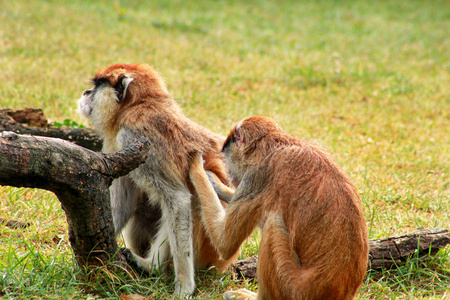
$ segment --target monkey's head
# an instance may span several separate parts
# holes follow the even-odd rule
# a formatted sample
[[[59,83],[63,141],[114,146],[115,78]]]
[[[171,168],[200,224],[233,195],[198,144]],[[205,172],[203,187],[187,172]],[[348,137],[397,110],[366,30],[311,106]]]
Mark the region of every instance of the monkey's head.
[[[79,101],[79,112],[84,116],[91,120],[93,124],[100,133],[104,135],[108,135],[117,130],[118,123],[121,115],[130,108],[141,102],[171,97],[162,78],[159,75],[151,66],[144,64],[116,64],[97,72],[92,80],[93,88],[85,91]]]
[[[231,130],[224,143],[222,151],[225,155],[227,166],[229,170],[233,184],[238,185],[248,168],[262,161],[270,152],[277,143],[277,138],[283,131],[281,127],[271,118],[262,116],[255,116],[243,120],[239,123]]]

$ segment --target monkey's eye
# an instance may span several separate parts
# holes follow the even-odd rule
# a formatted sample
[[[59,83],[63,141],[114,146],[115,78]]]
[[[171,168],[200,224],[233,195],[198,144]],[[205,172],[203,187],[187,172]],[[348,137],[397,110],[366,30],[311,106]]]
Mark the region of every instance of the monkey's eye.
[[[86,90],[83,92],[83,96],[87,96],[91,94],[92,94],[94,89],[89,89],[91,90]]]
[[[106,83],[109,83],[108,79],[104,78],[93,78],[91,81],[93,85],[95,85],[96,88]]]

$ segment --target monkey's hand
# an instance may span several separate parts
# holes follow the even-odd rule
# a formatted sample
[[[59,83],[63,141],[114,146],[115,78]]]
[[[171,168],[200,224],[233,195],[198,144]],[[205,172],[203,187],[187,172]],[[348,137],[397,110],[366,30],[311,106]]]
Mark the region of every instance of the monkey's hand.
[[[220,202],[218,196],[215,191],[213,187],[216,183],[211,183],[207,173],[214,177],[210,180],[214,182],[216,181],[220,182],[219,178],[211,173],[204,170],[203,165],[203,161],[202,156],[199,152],[189,153],[189,163],[190,169],[189,176],[192,183],[201,202],[212,202],[216,197],[219,204]]]
[[[207,177],[215,192],[219,198],[227,203],[230,202],[234,193],[234,189],[231,188],[222,183],[218,176],[214,172],[204,170],[204,165],[205,161],[204,161],[201,152],[191,152],[188,158],[190,169],[190,174],[191,180],[195,180],[195,178],[199,178],[204,177],[206,171]]]
[[[120,248],[120,252],[124,257],[128,265],[139,275],[144,275],[148,276],[149,274],[149,272],[148,271],[143,269],[138,266],[137,262],[134,257],[132,252],[127,248]]]
[[[206,171],[209,181],[210,182],[219,198],[227,203],[230,203],[232,199],[234,193],[234,189],[233,189],[222,183],[222,182],[217,176],[217,175],[212,172],[208,171]]]

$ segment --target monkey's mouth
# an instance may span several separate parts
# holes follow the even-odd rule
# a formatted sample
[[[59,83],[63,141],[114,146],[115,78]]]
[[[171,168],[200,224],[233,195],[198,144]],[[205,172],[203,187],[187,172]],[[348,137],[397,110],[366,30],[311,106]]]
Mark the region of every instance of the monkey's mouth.
[[[90,101],[88,100],[84,97],[83,97],[79,100],[78,105],[78,110],[80,114],[86,117],[88,117],[91,115],[92,111],[92,109],[90,105]]]

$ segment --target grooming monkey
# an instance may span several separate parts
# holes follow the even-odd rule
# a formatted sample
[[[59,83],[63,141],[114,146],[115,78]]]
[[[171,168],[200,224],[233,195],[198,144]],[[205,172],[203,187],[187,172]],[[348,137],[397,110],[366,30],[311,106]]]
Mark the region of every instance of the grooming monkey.
[[[225,142],[223,149],[231,178],[237,187],[226,212],[214,192],[220,188],[218,184],[211,185],[209,180],[215,175],[205,173],[200,155],[191,155],[190,177],[201,201],[202,217],[212,242],[224,260],[229,259],[258,224],[262,230],[257,271],[259,286],[257,294],[246,290],[228,291],[224,299],[321,299],[352,299],[361,283],[366,271],[368,256],[368,240],[365,221],[358,193],[348,177],[328,153],[319,146],[287,134],[272,119],[265,117],[251,117],[242,121],[232,129]]]
[[[116,234],[123,233],[125,244],[132,251],[122,251],[128,259],[146,271],[159,267],[172,256],[175,272],[175,294],[188,295],[195,291],[194,266],[204,269],[214,264],[220,271],[237,259],[238,249],[227,260],[222,260],[211,243],[201,222],[200,207],[191,198],[197,196],[189,180],[189,153],[196,151],[204,153],[205,167],[223,185],[228,182],[228,176],[220,149],[224,138],[204,128],[187,118],[168,91],[164,82],[154,69],[147,65],[133,65],[117,64],[96,73],[92,81],[94,88],[85,91],[79,102],[79,111],[91,121],[103,139],[103,152],[114,152],[122,149],[143,136],[150,140],[151,147],[147,161],[128,175],[115,180],[110,189],[113,220]]]

